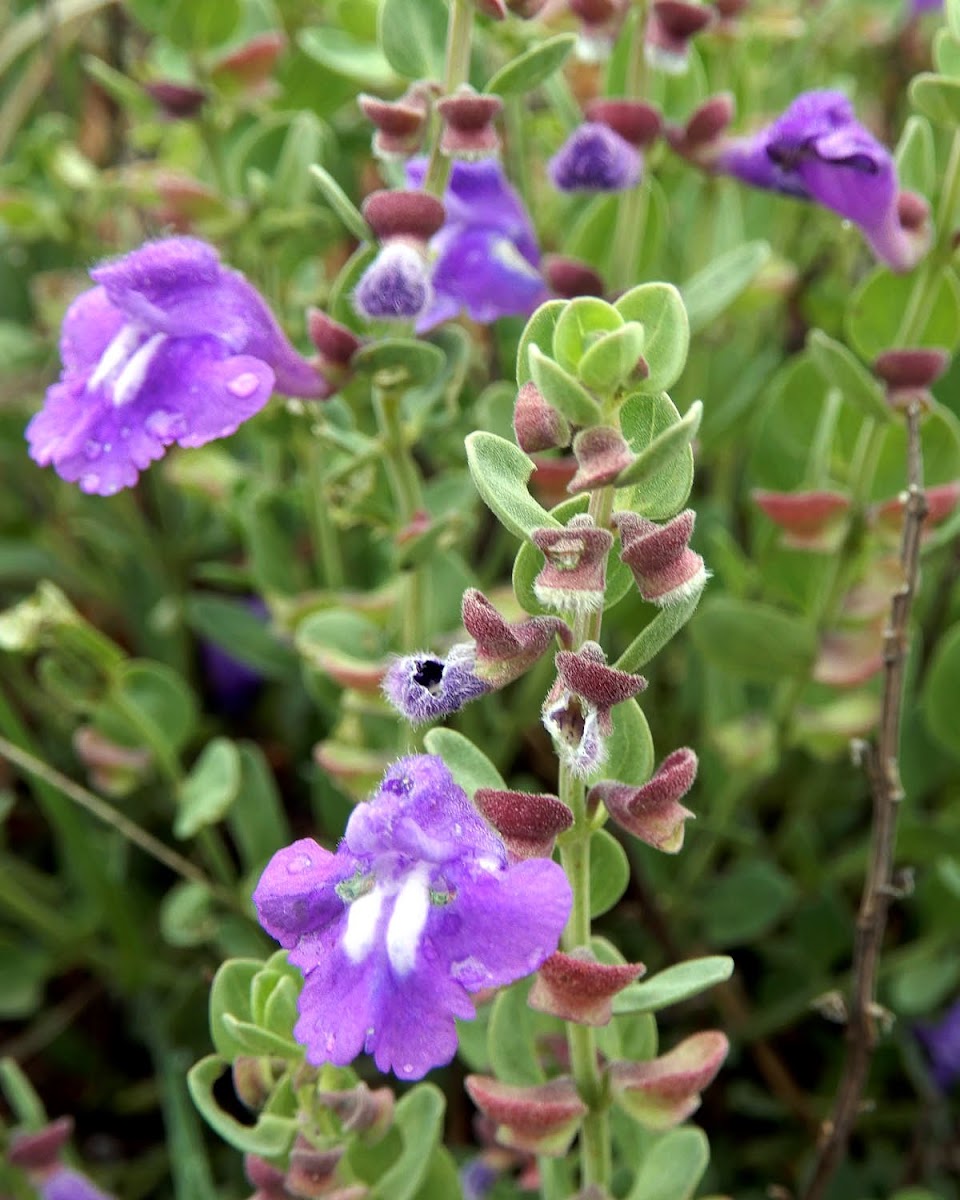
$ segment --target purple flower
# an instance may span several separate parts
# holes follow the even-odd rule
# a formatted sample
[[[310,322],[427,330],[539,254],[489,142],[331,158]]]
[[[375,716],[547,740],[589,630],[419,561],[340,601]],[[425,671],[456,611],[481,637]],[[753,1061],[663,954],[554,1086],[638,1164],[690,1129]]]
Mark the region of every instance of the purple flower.
[[[532,859],[509,866],[505,846],[455,783],[441,758],[419,755],[402,759],[388,770],[374,798],[354,809],[335,855],[306,838],[274,854],[253,894],[262,926],[290,951],[289,958],[305,975],[294,1036],[305,1046],[309,1063],[347,1065],[362,1052],[372,1053],[379,1068],[413,1080],[452,1060],[457,1042],[454,1018],[470,1019],[475,1013],[468,993],[507,984],[534,971],[554,950],[571,908],[571,892],[561,867],[546,859]]]
[[[714,170],[734,176],[751,185],[819,203],[859,226],[876,256],[896,271],[911,269],[925,248],[903,228],[898,210],[899,189],[894,162],[888,150],[856,120],[852,106],[842,92],[814,91],[800,95],[778,119],[752,136],[725,140],[713,164]]]
[[[457,643],[443,658],[424,652],[403,656],[393,661],[384,678],[382,688],[387,699],[407,720],[416,725],[448,715],[491,690],[492,685],[479,678],[476,672],[476,649],[473,643]]]
[[[455,160],[444,202],[446,216],[444,224],[428,245],[434,259],[432,273],[433,300],[417,320],[417,331],[424,332],[464,311],[475,321],[486,325],[503,316],[527,316],[549,296],[539,269],[540,255],[534,230],[520,198],[505,177],[501,164],[491,157],[476,161]],[[422,186],[426,171],[426,160],[418,157],[407,164],[407,180],[413,186]]]
[[[425,256],[419,246],[399,238],[387,242],[361,277],[353,295],[354,305],[358,313],[369,320],[409,321],[421,314],[431,300],[431,288]]]
[[[930,11],[939,10],[942,6],[942,0],[910,0],[911,8],[914,14],[918,14]]]
[[[641,153],[608,125],[597,122],[585,122],[574,131],[548,165],[549,173],[554,186],[564,192],[583,191],[620,191],[634,186],[640,179],[643,162]]]
[[[59,1166],[36,1182],[41,1200],[113,1200],[115,1199],[97,1187],[85,1175],[66,1167]]]
[[[239,717],[252,707],[260,693],[264,680],[264,673],[248,661],[234,655],[220,643],[204,638],[199,643],[199,663],[204,685],[215,710],[230,718]],[[248,596],[237,602],[237,607],[265,625],[268,621],[270,613],[264,601],[256,596]]]
[[[43,408],[32,418],[26,433],[32,457],[89,493],[109,495],[136,482],[139,472],[161,456],[173,441],[190,448],[229,434],[263,407],[274,389],[300,398],[328,396],[329,385],[289,344],[260,295],[239,273],[222,265],[214,248],[192,237],[155,241],[90,271],[98,286],[82,294],[68,309],[61,334],[62,377],[47,393]]]
[[[917,1032],[927,1051],[931,1062],[933,1077],[938,1087],[944,1091],[949,1090],[960,1077],[960,1000],[956,1000],[938,1023],[918,1026]]]

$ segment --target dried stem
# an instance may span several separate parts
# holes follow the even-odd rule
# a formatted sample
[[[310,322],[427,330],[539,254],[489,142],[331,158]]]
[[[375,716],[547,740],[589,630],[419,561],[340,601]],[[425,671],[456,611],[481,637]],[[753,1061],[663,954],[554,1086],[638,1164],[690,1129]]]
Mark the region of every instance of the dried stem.
[[[888,910],[893,893],[894,846],[898,806],[903,797],[898,760],[909,619],[918,583],[921,530],[929,508],[923,488],[923,469],[920,436],[920,405],[914,403],[906,413],[908,436],[907,459],[908,496],[905,508],[900,554],[904,582],[892,598],[889,621],[884,638],[884,677],[881,716],[876,741],[862,746],[862,760],[873,800],[870,854],[858,918],[854,948],[846,1056],[831,1115],[823,1127],[823,1135],[810,1181],[801,1200],[820,1200],[845,1155],[848,1141],[857,1119],[877,1037],[876,981]]]

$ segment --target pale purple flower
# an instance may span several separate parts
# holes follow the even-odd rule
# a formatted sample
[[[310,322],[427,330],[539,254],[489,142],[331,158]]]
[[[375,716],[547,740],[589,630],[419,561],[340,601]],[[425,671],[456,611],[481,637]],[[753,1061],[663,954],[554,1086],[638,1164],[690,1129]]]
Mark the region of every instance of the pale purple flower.
[[[397,658],[388,669],[381,687],[388,701],[408,720],[414,725],[445,716],[457,711],[464,705],[490,691],[492,685],[476,675],[476,647],[471,643],[456,643],[444,657],[422,652]]]
[[[956,1000],[939,1022],[918,1026],[917,1032],[929,1055],[934,1080],[941,1090],[948,1091],[960,1078],[960,1000]]]
[[[800,94],[779,118],[752,136],[725,140],[712,164],[714,170],[734,176],[755,187],[772,190],[820,204],[859,226],[875,255],[895,270],[910,269],[924,249],[902,226],[898,209],[899,188],[894,161],[889,151],[857,121],[851,104],[842,93],[824,90]]]
[[[360,279],[353,295],[354,305],[358,313],[368,320],[411,321],[424,311],[432,297],[427,261],[423,249],[402,237],[386,242]]]
[[[548,164],[550,177],[555,187],[564,192],[587,191],[615,192],[632,187],[640,180],[643,163],[642,153],[607,125],[599,122],[585,122],[576,129]]]
[[[104,1192],[84,1175],[68,1167],[59,1166],[35,1182],[42,1200],[115,1200],[112,1196]]]
[[[531,973],[555,950],[571,906],[571,891],[561,867],[543,858],[509,865],[503,841],[484,821],[438,757],[419,755],[400,760],[388,770],[374,798],[354,809],[336,854],[305,838],[278,852],[267,866],[253,895],[261,925],[290,952],[289,959],[305,976],[295,1033],[311,1064],[348,1065],[362,1052],[372,1054],[379,1069],[412,1080],[451,1060],[458,1044],[454,1019],[475,1016],[469,993],[510,983]]]
[[[331,392],[327,383],[290,345],[260,295],[242,275],[220,263],[215,248],[195,238],[179,237],[150,242],[123,257],[105,262],[90,272],[97,286],[81,295],[66,312],[61,335],[62,376],[48,391],[43,408],[32,418],[26,433],[32,457],[89,493],[110,495],[135,483],[139,473],[174,443],[191,448],[228,435],[265,405],[273,390],[298,397],[324,397]]]
[[[527,316],[549,297],[540,269],[540,254],[533,227],[520,197],[505,177],[502,165],[493,157],[477,161],[455,160],[443,200],[446,214],[443,226],[429,243],[433,264],[431,278],[434,298],[417,320],[417,331],[424,332],[464,311],[472,320],[485,325],[505,316]],[[421,187],[426,173],[426,160],[418,157],[407,164],[407,180],[411,186]]]

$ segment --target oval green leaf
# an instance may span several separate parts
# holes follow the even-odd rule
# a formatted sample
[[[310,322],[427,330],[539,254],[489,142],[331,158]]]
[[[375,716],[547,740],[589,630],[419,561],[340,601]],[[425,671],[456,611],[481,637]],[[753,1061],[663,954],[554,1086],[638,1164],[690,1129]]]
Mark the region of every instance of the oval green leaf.
[[[673,285],[662,283],[646,283],[630,290],[616,301],[615,307],[626,320],[640,322],[645,327],[645,344],[644,355],[650,371],[648,378],[637,385],[637,390],[648,395],[668,390],[682,373],[688,353],[690,337],[690,324],[681,294]]]
[[[531,47],[499,69],[487,82],[483,91],[504,96],[528,93],[544,82],[561,67],[576,43],[576,35],[568,32],[547,38]]]
[[[559,522],[542,508],[530,495],[526,485],[535,465],[525,453],[506,439],[478,430],[467,437],[465,443],[469,468],[475,484],[483,500],[506,527],[518,537],[525,538],[533,530],[539,528],[559,528]]]

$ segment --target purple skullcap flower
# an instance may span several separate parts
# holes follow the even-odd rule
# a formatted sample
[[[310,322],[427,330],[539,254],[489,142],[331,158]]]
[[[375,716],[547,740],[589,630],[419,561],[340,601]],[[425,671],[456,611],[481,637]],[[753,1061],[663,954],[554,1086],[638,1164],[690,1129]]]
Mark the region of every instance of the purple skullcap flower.
[[[926,249],[925,238],[912,235],[902,225],[898,208],[899,188],[894,161],[888,150],[856,120],[851,103],[842,93],[824,90],[801,94],[777,120],[750,137],[726,139],[713,163],[713,170],[732,175],[751,185],[818,203],[859,226],[876,256],[897,272],[910,269]]]
[[[287,341],[260,295],[242,275],[220,264],[215,248],[195,238],[179,237],[152,242],[90,271],[98,286],[82,294],[68,309],[61,332],[62,377],[48,390],[43,408],[31,419],[26,432],[32,458],[88,492],[107,496],[136,483],[139,472],[161,456],[172,442],[191,448],[230,434],[265,405],[273,390],[300,397],[325,397],[331,393],[327,382]]]
[[[46,1176],[35,1181],[40,1200],[115,1200],[115,1198],[100,1189],[84,1175],[67,1167],[58,1166]]]
[[[385,697],[407,720],[416,725],[448,715],[491,690],[493,686],[479,677],[476,672],[476,652],[474,643],[456,643],[444,658],[423,652],[397,658],[387,670],[382,686]]]
[[[933,1078],[940,1089],[947,1092],[960,1078],[960,1000],[956,1000],[939,1022],[920,1025],[916,1031],[927,1051],[932,1067]]]
[[[555,949],[571,908],[571,890],[560,866],[543,858],[509,865],[503,842],[479,815],[439,757],[418,755],[400,760],[388,770],[374,798],[355,807],[335,855],[307,837],[276,853],[265,870],[253,896],[262,926],[290,951],[289,958],[305,975],[294,1036],[306,1047],[308,1063],[347,1065],[363,1052],[372,1054],[379,1069],[412,1080],[453,1059],[457,1042],[454,1018],[469,1019],[475,1015],[469,993],[510,983],[535,971]]]
[[[555,187],[562,191],[618,191],[627,189],[638,183],[642,170],[643,160],[640,152],[606,124],[598,122],[585,122],[576,129],[548,164],[549,175]]]
[[[431,301],[432,293],[425,254],[419,246],[402,238],[387,241],[361,277],[353,294],[354,307],[360,315],[369,320],[411,321],[424,311]]]
[[[433,301],[417,320],[417,331],[423,333],[465,311],[472,320],[486,325],[503,316],[529,316],[549,295],[539,268],[540,254],[534,229],[517,192],[507,181],[501,164],[493,157],[477,161],[454,161],[444,203],[446,218],[441,230],[431,239]],[[407,163],[407,180],[411,186],[421,186],[426,175],[426,160],[420,157]]]

